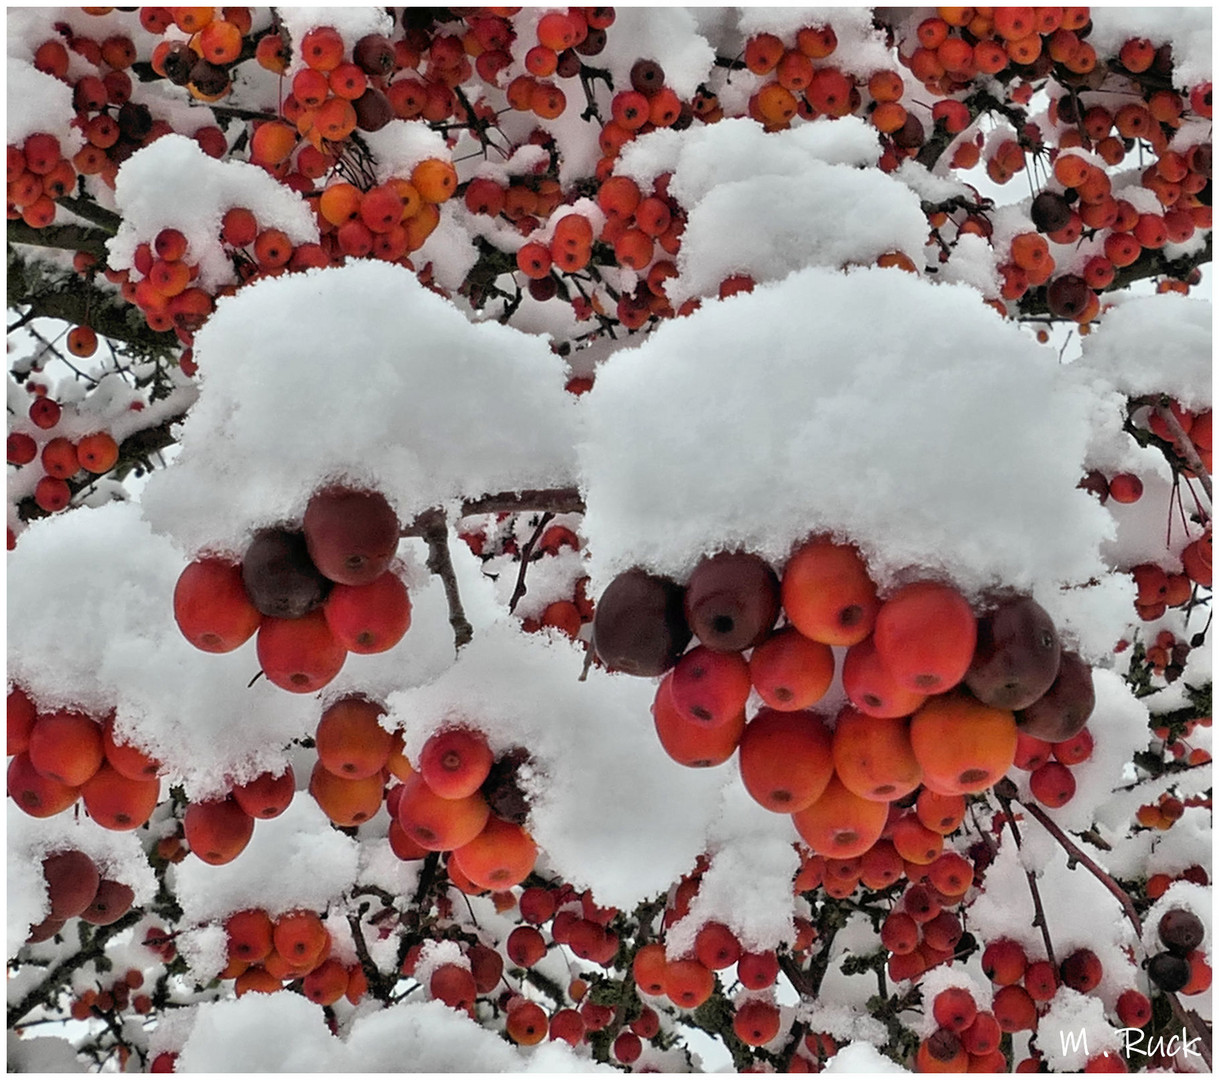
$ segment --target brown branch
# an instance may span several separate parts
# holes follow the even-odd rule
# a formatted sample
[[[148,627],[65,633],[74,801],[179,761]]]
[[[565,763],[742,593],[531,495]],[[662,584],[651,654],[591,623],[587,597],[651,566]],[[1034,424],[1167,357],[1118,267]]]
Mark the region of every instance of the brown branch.
[[[465,615],[448,546],[448,526],[442,511],[435,509],[423,512],[416,520],[414,526],[427,543],[429,550],[427,565],[428,570],[439,577],[443,583],[450,612],[450,623],[454,631],[455,645],[458,650],[473,638],[473,629]]]
[[[556,514],[571,513],[583,513],[585,509],[584,501],[578,490],[573,488],[537,489],[515,492],[505,492],[485,495],[478,498],[465,500],[462,505],[461,516],[489,513],[543,510]]]
[[[358,959],[368,981],[369,987],[375,997],[384,1004],[389,1002],[393,986],[383,975],[369,953],[363,934],[359,915],[353,912],[347,915]]]
[[[72,224],[51,225],[43,228],[34,228],[18,218],[7,223],[7,242],[17,243],[46,248],[86,252],[95,256],[104,262],[108,255],[106,244],[109,234],[103,230]]]
[[[88,944],[63,960],[48,972],[47,977],[7,1010],[7,1024],[9,1031],[20,1025],[20,1021],[38,1005],[51,1003],[58,992],[65,988],[73,973],[100,956],[107,940],[137,923],[144,915],[145,911],[141,908],[132,910],[115,922],[97,929],[92,935]]]
[[[1201,459],[1195,446],[1168,405],[1161,404],[1155,407],[1158,414],[1172,433],[1178,451],[1188,464],[1202,485],[1208,499],[1213,503],[1212,483],[1209,473]]]
[[[1034,917],[1032,925],[1040,928],[1049,961],[1057,971],[1058,964],[1049,931],[1048,924],[1036,880],[1036,876],[1031,870],[1025,870],[1028,887],[1034,904]],[[1005,811],[1005,823],[1011,831],[1018,851],[1022,846],[1022,839],[1011,808],[1010,798],[1000,793],[997,786],[995,792]]]
[[[526,572],[535,547],[545,528],[555,516],[552,512],[547,511],[543,515],[520,554],[520,565],[517,579],[512,596],[509,603],[509,613],[514,612],[519,601],[527,592],[525,581]]]

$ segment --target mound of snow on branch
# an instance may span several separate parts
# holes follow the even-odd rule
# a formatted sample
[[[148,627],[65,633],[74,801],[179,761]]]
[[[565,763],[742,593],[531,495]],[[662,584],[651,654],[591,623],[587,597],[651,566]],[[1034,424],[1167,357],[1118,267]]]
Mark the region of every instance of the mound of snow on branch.
[[[844,274],[813,267],[747,294],[707,303],[691,316],[665,325],[639,348],[620,350],[604,365],[584,405],[588,431],[580,455],[595,592],[634,564],[683,579],[705,553],[744,547],[781,565],[795,543],[822,531],[857,543],[882,589],[909,577],[944,576],[972,595],[1001,584],[1047,596],[1106,572],[1097,550],[1113,527],[1104,509],[1077,486],[1094,412],[1107,404],[1101,395],[1067,381],[1052,355],[980,303],[970,287],[930,285],[898,270],[863,269]]]
[[[650,711],[655,683],[594,669],[580,682],[584,654],[562,637],[522,633],[515,625],[505,623],[484,630],[462,649],[455,664],[432,684],[390,694],[384,727],[403,727],[406,756],[417,765],[421,748],[433,731],[463,725],[482,731],[496,757],[515,747],[525,747],[533,759],[522,778],[532,803],[528,826],[551,869],[575,886],[591,888],[598,904],[627,908],[666,889],[672,881],[691,868],[720,809],[720,789],[731,774],[726,769],[692,770],[673,763],[659,746]],[[647,847],[647,858],[640,858],[641,843]]]
[[[398,265],[366,262],[264,280],[223,301],[196,339],[195,354],[204,380],[200,402],[182,425],[180,460],[150,480],[144,496],[145,511],[154,528],[174,535],[190,552],[207,548],[240,552],[254,527],[299,520],[313,489],[339,480],[382,490],[405,523],[424,510],[460,497],[571,484],[574,402],[564,391],[565,366],[543,340],[495,323],[470,324],[452,303],[422,287],[414,275]]]

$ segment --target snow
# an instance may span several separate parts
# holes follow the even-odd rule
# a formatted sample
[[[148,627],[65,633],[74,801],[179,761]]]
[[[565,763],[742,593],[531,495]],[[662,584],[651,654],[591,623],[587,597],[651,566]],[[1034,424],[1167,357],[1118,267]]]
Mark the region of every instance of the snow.
[[[1102,508],[1076,488],[1096,398],[1063,380],[1054,361],[1023,333],[978,304],[976,293],[966,287],[930,285],[896,269],[865,269],[843,274],[812,267],[747,294],[710,302],[689,318],[668,322],[638,348],[619,351],[604,365],[584,404],[588,432],[580,447],[595,592],[632,564],[683,579],[703,553],[742,546],[782,565],[792,545],[819,531],[854,540],[883,590],[908,576],[947,576],[970,595],[997,584],[1047,593],[1103,573],[1097,548],[1111,530]],[[1051,534],[1030,532],[1028,522],[1053,520],[1061,526]]]
[[[231,257],[219,238],[224,214],[235,206],[253,211],[260,230],[275,228],[283,231],[294,245],[318,240],[318,228],[312,212],[300,198],[259,167],[242,161],[212,159],[193,140],[180,135],[167,135],[133,154],[119,170],[115,186],[115,199],[123,220],[116,236],[107,243],[111,268],[132,268],[137,245],[152,242],[162,228],[176,228],[185,235],[188,244],[185,262],[199,265],[199,286],[209,290],[238,281]]]
[[[223,301],[196,338],[195,351],[206,392],[182,426],[181,457],[175,467],[151,477],[144,496],[144,508],[155,529],[172,534],[190,553],[205,549],[240,552],[256,527],[299,519],[314,488],[338,480],[382,490],[405,524],[429,507],[490,492],[559,487],[571,483],[574,404],[564,390],[563,363],[540,340],[496,323],[473,324],[401,266],[367,262],[260,281]],[[348,370],[358,392],[336,397],[329,383],[337,364]],[[293,423],[293,419],[324,418],[322,423]],[[226,476],[235,483],[217,484],[215,478]]]
[[[649,132],[625,145],[612,167],[648,192],[662,182],[687,219],[668,297],[702,306],[646,335],[594,338],[569,305],[525,298],[507,326],[497,302],[477,313],[459,291],[484,242],[507,254],[575,211],[604,226],[589,180],[601,157],[578,78],[563,79],[564,116],[502,115],[503,148],[403,119],[362,135],[381,183],[434,156],[501,183],[548,173],[551,154],[526,140],[538,129],[555,137],[566,203],[528,236],[517,224],[469,214],[459,198],[441,206],[439,227],[410,259],[438,291],[404,267],[371,262],[262,280],[223,300],[194,342],[199,378],[177,374],[156,402],[112,371],[95,388],[54,362],[33,378],[69,409],[51,432],[29,422],[27,389],[9,379],[10,433],[75,438],[104,427],[120,438],[180,416],[180,450],[143,485],[101,481],[86,508],[31,523],[8,558],[9,674],[44,708],[115,712],[117,733],[161,760],[164,802],[145,829],[109,834],[78,808],[45,821],[7,811],[9,1000],[26,995],[73,943],[22,944],[48,910],[40,861],[49,852],[79,848],[150,911],[70,977],[75,995],[133,966],[182,1005],[124,1028],[150,1054],[181,1050],[180,1072],[575,1072],[607,1069],[558,1041],[521,1049],[503,1038],[501,1008],[483,999],[476,1020],[429,999],[429,976],[441,962],[468,965],[458,938],[500,949],[520,914],[442,887],[435,928],[400,1002],[334,1006],[335,1036],[323,1011],[294,992],[227,1000],[224,918],[247,907],[323,914],[337,959],[357,959],[349,918],[360,910],[372,962],[395,973],[406,922],[423,865],[393,855],[384,811],[351,835],[332,826],[304,788],[316,757],[308,741],[328,704],[356,692],[382,703],[413,762],[433,732],[458,722],[481,730],[497,755],[522,746],[532,757],[521,773],[542,880],[565,882],[628,914],[701,865],[698,894],[663,939],[670,957],[686,954],[706,921],[725,922],[750,951],[782,946],[817,908],[790,891],[799,861],[791,818],[764,810],[745,793],[735,761],[705,771],[678,767],[659,748],[650,711],[657,683],[586,667],[588,641],[520,628],[586,577],[594,599],[617,572],[638,565],[684,580],[705,553],[742,547],[782,567],[793,546],[816,532],[856,542],[883,594],[916,577],[951,580],[978,606],[997,588],[1032,594],[1095,670],[1094,756],[1073,768],[1076,798],[1048,815],[1121,882],[1210,865],[1211,809],[1192,805],[1169,831],[1131,830],[1137,807],[1169,791],[1182,799],[1210,791],[1209,767],[1138,781],[1131,758],[1149,745],[1153,716],[1190,704],[1182,689],[1211,679],[1210,649],[1196,648],[1183,680],[1142,701],[1129,691],[1116,641],[1202,631],[1207,610],[1141,623],[1129,567],[1150,561],[1178,570],[1180,551],[1201,529],[1175,512],[1171,472],[1158,450],[1138,448],[1123,428],[1127,395],[1168,394],[1196,411],[1212,404],[1212,304],[1208,298],[1117,294],[1096,330],[1063,354],[986,307],[1013,235],[1030,230],[1023,183],[1006,188],[906,161],[888,175],[875,168],[882,143],[864,118],[821,120],[770,133],[744,118]],[[455,650],[447,600],[422,538],[403,536],[395,568],[411,590],[412,630],[386,654],[352,657],[320,695],[288,695],[259,678],[253,642],[225,656],[195,651],[174,625],[171,594],[182,568],[201,552],[240,557],[255,529],[298,523],[312,491],[335,480],[380,489],[407,530],[422,510],[444,511],[455,578],[475,638]],[[1035,875],[1058,960],[1085,946],[1101,957],[1104,980],[1088,997],[1061,988],[1045,1011],[1039,1045],[1053,1068],[1070,1069],[1121,1040],[1111,1021],[1120,991],[1148,983],[1140,967],[1164,910],[1186,905],[1203,919],[1212,951],[1212,890],[1177,880],[1144,915],[1141,941],[1108,890],[1025,812],[1018,850],[1009,831],[962,915],[979,944],[1011,936],[1036,960],[1046,954],[1026,875]],[[130,268],[136,249],[166,227],[182,229],[206,289],[238,282],[219,235],[224,212],[241,205],[298,244],[319,239],[309,206],[259,167],[209,158],[188,135],[218,118],[184,88],[135,80],[134,98],[176,129],[124,162],[113,193],[94,177],[85,189],[123,217],[109,265]],[[866,8],[617,8],[592,93],[602,117],[640,57],[655,59],[683,101],[705,84],[731,112],[771,78],[715,65],[763,31],[792,44],[800,27],[833,24],[841,45],[822,62],[864,80],[897,61]],[[187,973],[173,976],[143,943],[158,885],[148,853],[178,829],[174,800],[211,798],[290,761],[299,791],[282,817],[258,822],[247,850],[223,867],[190,856],[164,873],[183,914],[172,926]],[[8,143],[51,130],[69,155],[79,145],[69,86],[28,63],[56,19],[78,35],[130,33],[143,60],[156,42],[130,10],[28,9],[8,12]],[[904,1072],[878,1050],[890,1033],[869,1007],[874,974],[843,975],[842,960],[877,950],[872,920],[856,911],[836,936],[819,1000],[799,1002],[781,979],[782,1046],[795,1019],[844,1043],[826,1071]],[[470,528],[522,546],[534,529],[528,516],[463,518],[462,500],[493,492],[578,488],[589,512],[556,517],[581,544],[529,564],[526,595],[509,615],[519,563],[511,554],[480,559],[452,535]],[[1183,91],[1211,77],[1209,8],[1094,8],[1091,41],[1102,54],[1136,35],[1174,44],[1174,84]],[[942,265],[919,203],[976,197],[997,194],[993,238],[962,235]],[[278,8],[289,39],[329,24],[346,40],[395,31],[393,8]],[[661,1016],[678,1048],[647,1047],[634,1070],[686,1068],[728,1069],[722,1045]],[[78,1072],[82,1062],[66,1039],[9,1037],[9,1070]],[[283,81],[246,62],[223,106],[274,115]],[[1147,489],[1138,504],[1104,504],[1075,486],[1089,469],[1138,472]],[[983,1009],[992,999],[977,955],[921,976],[925,1003],[946,986],[968,986]],[[1148,213],[1161,211],[1133,156],[1113,174],[1114,192]],[[511,77],[520,73],[544,7],[514,13]],[[593,966],[554,946],[536,969],[561,986]],[[1060,272],[1077,272],[1104,239],[1051,247]],[[905,104],[930,128],[928,93],[904,68]],[[1209,122],[1190,118],[1171,140],[1178,151],[1210,139]],[[737,273],[756,279],[753,293],[716,300],[720,281]],[[887,252],[905,252],[926,276],[869,266]],[[962,137],[1011,138],[1007,123],[983,117]],[[32,492],[37,471],[10,469],[10,503]],[[570,374],[596,375],[593,391],[577,399],[562,389]],[[631,290],[642,275],[605,266],[603,284]],[[498,110],[503,97],[473,79],[462,91]],[[15,372],[47,355],[14,342]],[[552,1007],[543,992],[510,974],[506,985]],[[923,1037],[935,1026],[929,1010],[902,1020]],[[930,8],[892,14],[911,31]],[[70,79],[97,71],[73,51]],[[1189,745],[1210,749],[1210,729],[1198,729]],[[1209,1016],[1210,994],[1184,1002]],[[1086,1030],[1087,1051],[1060,1040]],[[1198,251],[1201,234],[1166,257]],[[1040,97],[1029,115],[1048,125]]]
[[[532,803],[528,829],[546,855],[549,868],[577,887],[591,889],[598,904],[626,908],[663,890],[690,867],[705,847],[708,828],[719,808],[719,793],[729,767],[696,771],[677,765],[658,749],[650,712],[655,683],[593,669],[582,683],[583,653],[559,635],[525,634],[508,622],[487,625],[461,652],[453,666],[429,684],[391,693],[384,727],[403,729],[407,756],[414,763],[426,739],[437,729],[459,723],[481,730],[496,756],[520,745],[528,749],[533,762],[522,776]],[[639,838],[647,837],[648,859],[639,859]],[[590,844],[598,858],[589,861]]]

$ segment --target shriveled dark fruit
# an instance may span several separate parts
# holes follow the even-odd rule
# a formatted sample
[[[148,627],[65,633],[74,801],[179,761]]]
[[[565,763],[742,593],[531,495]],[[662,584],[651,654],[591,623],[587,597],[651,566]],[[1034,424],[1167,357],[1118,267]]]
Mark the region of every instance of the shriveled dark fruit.
[[[1200,946],[1205,936],[1205,929],[1201,920],[1191,911],[1181,908],[1174,908],[1165,913],[1161,918],[1157,928],[1160,940],[1171,953],[1184,957]]]
[[[282,529],[271,529],[257,533],[244,554],[241,567],[243,584],[251,602],[261,614],[281,618],[299,618],[319,606],[324,601],[330,584],[310,559],[304,537],[301,533]]]
[[[556,77],[567,78],[574,77],[579,74],[582,64],[580,56],[573,48],[568,48],[559,54],[555,72]]]
[[[1069,223],[1072,212],[1070,206],[1061,194],[1050,191],[1043,191],[1034,198],[1030,210],[1031,219],[1038,232],[1046,233],[1058,231]]]
[[[590,28],[585,39],[574,46],[575,51],[582,56],[592,56],[597,55],[603,51],[608,40],[608,36],[606,30],[602,28]]]
[[[1024,709],[1016,712],[1017,726],[1026,734],[1051,742],[1060,742],[1072,738],[1086,725],[1095,705],[1095,696],[1091,667],[1075,652],[1063,649],[1057,677],[1046,693]]]
[[[973,694],[986,705],[1007,710],[1025,709],[1047,692],[1057,676],[1061,658],[1060,642],[1052,620],[1042,607],[1029,597],[1019,597],[1004,602],[978,620],[975,652],[964,681]]]
[[[529,752],[523,748],[515,748],[495,761],[480,791],[495,815],[517,825],[525,825],[530,807],[529,801],[520,781],[520,769],[531,762]]]
[[[118,920],[130,909],[134,899],[134,892],[128,885],[109,879],[102,878],[100,882],[97,892],[91,904],[81,915],[82,920],[95,925],[108,925]]]
[[[31,928],[25,942],[30,945],[48,940],[61,931],[67,921],[49,916],[40,923]]]
[[[376,76],[387,76],[392,74],[395,68],[394,47],[392,42],[386,37],[376,34],[369,34],[358,40],[353,50],[353,60],[366,74]]]
[[[917,149],[925,143],[925,130],[920,120],[912,113],[909,113],[903,126],[892,134],[893,143],[900,149]]]
[[[693,572],[686,587],[684,607],[687,624],[702,644],[715,651],[730,652],[749,648],[761,641],[775,624],[780,610],[780,589],[778,577],[768,563],[757,555],[741,552],[721,552],[703,559]]]
[[[684,589],[670,579],[657,576],[637,568],[618,575],[604,591],[596,605],[593,623],[593,644],[599,658],[611,670],[643,677],[660,675],[673,666],[684,651],[692,635],[685,619],[683,608]]]
[[[360,130],[373,132],[381,129],[394,118],[393,109],[385,95],[373,87],[368,87],[361,96],[352,102],[357,117],[357,126]]]
[[[204,59],[200,58],[193,65],[190,72],[190,82],[202,95],[213,96],[223,93],[229,86],[231,81],[227,70]]]
[[[1191,973],[1189,962],[1183,957],[1167,952],[1152,957],[1147,964],[1148,975],[1152,982],[1162,990],[1172,993],[1182,989],[1189,983]]]
[[[86,853],[76,850],[70,850],[51,855],[45,858],[42,865],[44,877],[47,881],[48,893],[51,909],[48,917],[62,921],[78,916],[89,907],[97,892],[101,876],[94,862]]]
[[[397,550],[400,528],[397,516],[384,496],[377,491],[362,491],[345,488],[329,488],[315,493],[308,503],[303,520],[303,529],[310,556],[318,570],[332,581],[347,585],[369,584],[387,569]]]
[[[198,58],[185,42],[180,42],[170,47],[162,61],[162,66],[170,82],[182,86],[191,81],[191,74],[195,63]]]
[[[153,120],[150,109],[145,105],[129,101],[120,106],[116,119],[122,136],[128,139],[140,142],[148,135],[152,128]],[[193,58],[194,54],[187,48],[188,53]]]
[[[961,1042],[957,1035],[946,1028],[939,1028],[928,1038],[927,1047],[928,1052],[935,1060],[943,1062],[950,1061],[958,1056],[961,1050]]]
[[[1085,310],[1091,298],[1091,290],[1083,278],[1076,275],[1066,274],[1053,279],[1046,288],[1046,303],[1051,314],[1058,318],[1075,319]]]
[[[639,59],[632,67],[630,73],[630,79],[633,89],[650,97],[664,87],[665,81],[665,73],[660,64],[653,60]]]

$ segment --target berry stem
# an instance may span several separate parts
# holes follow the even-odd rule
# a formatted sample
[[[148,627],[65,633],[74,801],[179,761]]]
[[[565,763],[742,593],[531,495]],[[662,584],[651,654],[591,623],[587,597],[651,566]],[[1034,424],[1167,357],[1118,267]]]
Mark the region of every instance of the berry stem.
[[[1059,966],[1053,946],[1045,913],[1035,875],[1032,871],[1026,869],[1025,874],[1035,911],[1033,925],[1040,928],[1048,959],[1057,971]],[[1011,832],[1018,851],[1023,846],[1019,830],[1011,810],[1011,801],[995,792],[1005,810],[1004,820]]]

